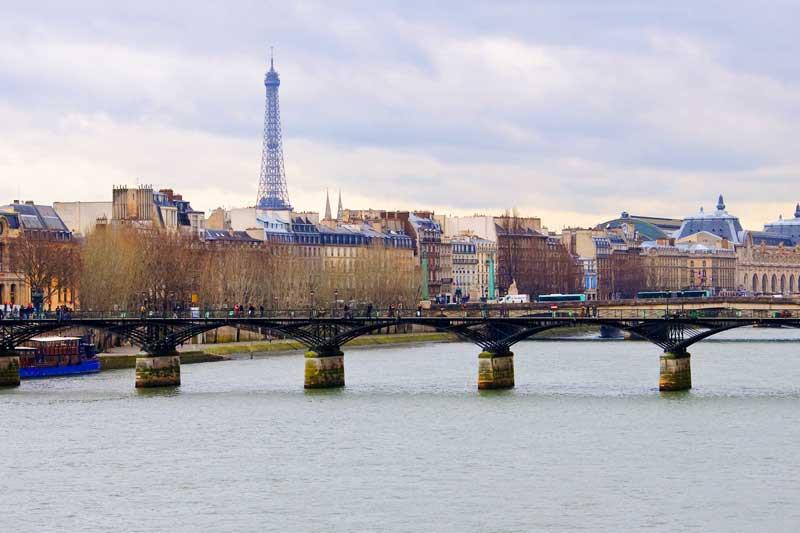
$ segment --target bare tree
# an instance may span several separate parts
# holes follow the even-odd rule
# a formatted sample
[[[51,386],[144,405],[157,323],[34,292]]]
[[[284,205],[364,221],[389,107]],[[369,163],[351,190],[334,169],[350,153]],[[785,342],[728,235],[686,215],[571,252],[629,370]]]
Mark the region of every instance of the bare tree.
[[[76,243],[72,241],[59,241],[32,234],[26,234],[14,240],[10,251],[11,269],[23,274],[26,284],[30,286],[32,293],[41,292],[44,302],[50,303],[54,294],[63,289],[74,290],[80,269],[80,254]]]

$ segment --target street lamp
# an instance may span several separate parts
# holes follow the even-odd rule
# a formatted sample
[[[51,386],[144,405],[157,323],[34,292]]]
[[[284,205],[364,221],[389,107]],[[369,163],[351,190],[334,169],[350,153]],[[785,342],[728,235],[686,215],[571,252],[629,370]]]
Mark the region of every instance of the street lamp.
[[[315,301],[315,292],[312,288],[310,291],[310,298],[311,302],[310,311],[310,318],[313,318],[314,313]]]
[[[332,314],[335,319],[336,315],[336,314],[338,306],[338,293],[339,295],[338,289],[334,289],[334,296],[333,309]]]
[[[274,295],[273,300],[273,316],[276,316],[277,314],[278,297]]]

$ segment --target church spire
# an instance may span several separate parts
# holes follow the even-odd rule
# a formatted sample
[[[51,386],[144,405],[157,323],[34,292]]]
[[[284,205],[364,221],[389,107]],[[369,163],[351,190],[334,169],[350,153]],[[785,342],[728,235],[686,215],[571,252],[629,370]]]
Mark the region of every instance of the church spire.
[[[330,204],[329,193],[328,189],[326,189],[326,200],[325,211],[324,220],[331,220],[332,217]]]
[[[337,220],[341,221],[343,218],[343,209],[341,193],[341,189],[339,189],[338,202],[337,216]]]

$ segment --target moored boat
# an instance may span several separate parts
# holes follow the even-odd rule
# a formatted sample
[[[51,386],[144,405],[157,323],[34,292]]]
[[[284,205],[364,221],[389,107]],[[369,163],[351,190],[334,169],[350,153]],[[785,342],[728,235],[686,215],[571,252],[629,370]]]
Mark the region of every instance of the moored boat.
[[[52,336],[32,338],[25,346],[16,347],[20,362],[20,379],[26,379],[81,374],[95,373],[100,371],[100,362],[96,355],[96,349],[87,339],[79,337],[70,337]]]

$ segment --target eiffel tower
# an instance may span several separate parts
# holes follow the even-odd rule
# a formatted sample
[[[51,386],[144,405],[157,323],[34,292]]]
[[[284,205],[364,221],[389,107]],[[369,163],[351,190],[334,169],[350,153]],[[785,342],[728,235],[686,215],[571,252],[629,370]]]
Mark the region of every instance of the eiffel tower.
[[[274,61],[271,53],[269,71],[265,74],[266,100],[264,126],[264,139],[257,202],[256,206],[260,209],[279,210],[291,210],[286,182],[283,154],[278,91],[280,84],[280,78],[274,67]]]

